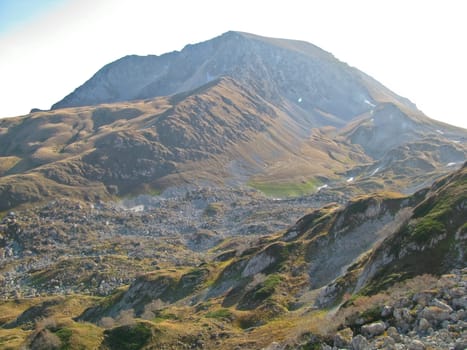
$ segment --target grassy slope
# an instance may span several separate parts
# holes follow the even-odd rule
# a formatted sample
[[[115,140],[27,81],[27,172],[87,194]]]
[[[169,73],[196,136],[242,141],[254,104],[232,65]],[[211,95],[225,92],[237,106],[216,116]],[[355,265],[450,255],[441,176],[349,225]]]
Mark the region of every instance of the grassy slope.
[[[53,194],[71,197],[99,196],[104,199],[116,194],[123,195],[154,191],[176,184],[191,183],[199,180],[221,183],[231,180],[244,183],[254,174],[253,183],[289,183],[278,192],[299,194],[311,191],[317,176],[326,178],[335,176],[335,171],[342,171],[366,157],[358,150],[333,142],[319,131],[307,141],[302,126],[281,110],[255,95],[254,91],[229,79],[223,79],[189,93],[146,101],[141,101],[39,112],[21,117],[0,120],[0,156],[2,160],[0,171],[0,197],[3,211],[20,204],[45,199]],[[234,159],[237,165],[231,165]]]

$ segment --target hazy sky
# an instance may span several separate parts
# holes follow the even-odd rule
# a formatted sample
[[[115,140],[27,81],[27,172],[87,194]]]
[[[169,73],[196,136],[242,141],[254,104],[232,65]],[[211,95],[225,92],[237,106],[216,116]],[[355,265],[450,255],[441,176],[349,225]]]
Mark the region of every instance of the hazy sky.
[[[240,0],[232,1],[196,0],[0,0],[0,117],[27,114],[32,107],[47,109],[87,80],[104,65],[128,54],[158,54],[181,49],[186,45],[210,39],[229,30],[245,31],[261,35],[309,41],[332,53],[339,59],[369,74],[397,93],[410,99],[428,116],[467,128],[465,85],[467,81],[467,48],[465,34],[467,30],[466,12],[467,2],[460,0],[426,1],[410,0],[283,0]]]

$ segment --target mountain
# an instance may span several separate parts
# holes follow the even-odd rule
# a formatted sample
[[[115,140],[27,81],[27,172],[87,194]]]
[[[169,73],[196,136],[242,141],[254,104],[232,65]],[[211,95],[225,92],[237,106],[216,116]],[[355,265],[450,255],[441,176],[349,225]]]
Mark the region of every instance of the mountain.
[[[309,43],[298,41],[267,38],[240,32],[227,32],[219,37],[194,45],[189,45],[179,52],[174,52],[160,56],[127,56],[104,67],[88,81],[65,98],[54,105],[52,109],[152,98],[158,96],[164,96],[192,90],[211,82],[222,76],[229,76],[238,81],[242,86],[251,84],[256,87],[256,93],[271,102],[276,101],[290,108],[290,113],[300,116],[306,115],[306,119],[322,119],[329,123],[340,124],[370,109],[375,99],[396,102],[415,110],[415,105],[391,92],[361,72],[337,60],[330,54]]]
[[[339,61],[330,54],[307,42],[268,38],[242,32],[228,32],[216,38],[161,56],[128,56],[107,65],[75,91],[53,106],[52,111],[37,111],[26,116],[0,120],[0,211],[59,195],[87,200],[93,198],[108,200],[112,198],[164,191],[168,188],[187,185],[232,186],[250,186],[277,197],[313,193],[318,189],[351,195],[384,189],[412,192],[462,164],[466,158],[466,131],[428,118],[408,100],[397,95],[367,75]]]
[[[35,110],[22,117],[0,119],[0,348],[11,349],[334,349],[466,349],[466,285],[467,131],[428,118],[410,101],[395,94],[374,79],[311,44],[299,41],[270,38],[230,31],[214,39],[160,56],[128,56],[108,65],[48,111]]]

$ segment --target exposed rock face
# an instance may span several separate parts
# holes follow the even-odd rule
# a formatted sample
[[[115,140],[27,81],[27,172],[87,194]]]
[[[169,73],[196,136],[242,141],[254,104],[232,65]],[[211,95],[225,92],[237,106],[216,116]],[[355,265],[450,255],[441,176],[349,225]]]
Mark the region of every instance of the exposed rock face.
[[[256,85],[261,96],[269,101],[281,99],[291,104],[291,112],[298,114],[315,109],[334,116],[333,123],[338,123],[369,110],[374,101],[370,90],[380,90],[413,109],[412,104],[390,92],[357,70],[340,62],[330,54],[309,43],[298,41],[267,38],[240,32],[227,32],[221,36],[195,45],[188,45],[180,52],[174,52],[159,56],[128,56],[106,66],[96,73],[91,79],[62,100],[54,105],[53,109],[76,106],[81,106],[169,95],[195,89],[222,76],[228,75],[243,83],[252,83]],[[317,113],[315,119],[326,119],[324,114]]]

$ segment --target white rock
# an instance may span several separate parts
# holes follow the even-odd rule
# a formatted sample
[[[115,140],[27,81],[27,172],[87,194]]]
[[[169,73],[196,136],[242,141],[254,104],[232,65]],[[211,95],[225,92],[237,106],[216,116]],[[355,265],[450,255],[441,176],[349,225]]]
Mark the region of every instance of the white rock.
[[[453,310],[450,306],[436,298],[432,300],[431,305],[434,306],[438,307],[443,310],[449,313],[453,312]]]

